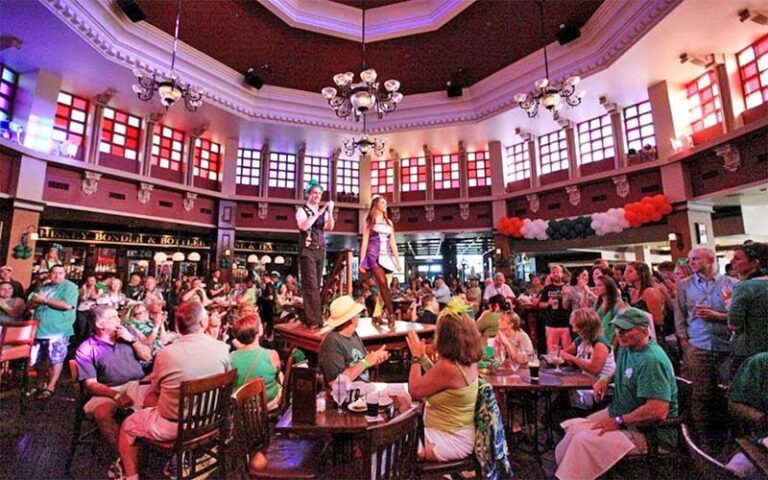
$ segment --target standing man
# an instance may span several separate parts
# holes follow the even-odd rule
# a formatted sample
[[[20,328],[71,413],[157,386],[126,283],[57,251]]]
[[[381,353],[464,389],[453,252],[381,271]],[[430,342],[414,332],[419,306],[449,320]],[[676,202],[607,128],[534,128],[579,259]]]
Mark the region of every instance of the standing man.
[[[446,284],[443,277],[439,275],[435,277],[434,283],[434,287],[432,293],[436,299],[438,303],[441,310],[446,306],[451,297],[451,293],[449,288]]]
[[[24,289],[20,282],[12,279],[13,268],[9,265],[5,265],[0,268],[0,281],[10,283],[12,287],[13,291],[13,297],[25,299]]]
[[[722,415],[726,407],[717,395],[721,364],[729,357],[732,349],[730,340],[731,334],[727,326],[727,310],[725,304],[724,291],[732,291],[735,282],[732,278],[718,274],[714,250],[704,247],[696,247],[689,252],[688,259],[693,275],[677,283],[675,303],[675,324],[680,346],[683,350],[685,369],[693,382],[691,414],[705,450],[711,451],[719,446],[720,441],[726,437],[723,428],[726,424]]]
[[[323,192],[323,188],[317,180],[312,179],[305,189],[309,199],[305,205],[297,209],[296,216],[297,225],[300,231],[299,238],[299,261],[304,307],[305,322],[311,328],[318,328],[322,326],[321,282],[326,253],[325,230],[333,230],[335,223],[333,216],[334,202],[330,201],[321,208],[320,203]]]
[[[34,318],[40,321],[36,333],[36,338],[32,353],[32,363],[36,365],[40,358],[41,349],[47,354],[49,362],[48,377],[48,382],[38,393],[38,398],[46,399],[53,396],[58,381],[63,369],[63,364],[66,358],[70,338],[74,333],[73,325],[76,318],[75,309],[77,305],[79,296],[78,286],[67,280],[64,268],[61,264],[52,266],[50,273],[50,281],[42,286],[38,291],[31,296],[30,301],[35,307]]]

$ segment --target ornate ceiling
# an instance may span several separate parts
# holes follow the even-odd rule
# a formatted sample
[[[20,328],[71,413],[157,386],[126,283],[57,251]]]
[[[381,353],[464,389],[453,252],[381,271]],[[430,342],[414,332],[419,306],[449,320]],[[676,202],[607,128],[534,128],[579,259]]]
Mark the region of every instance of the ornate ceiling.
[[[367,45],[367,64],[376,69],[384,79],[395,78],[401,81],[403,93],[407,95],[443,90],[447,80],[454,80],[468,87],[542,47],[538,25],[538,10],[534,0],[485,0],[475,2],[436,31],[379,41]],[[257,1],[219,0],[187,7],[183,10],[180,33],[181,40],[200,51],[241,73],[253,66],[268,65],[270,71],[262,72],[267,84],[312,92],[318,92],[330,83],[333,75],[342,71],[360,71],[360,46],[357,42],[290,27]],[[560,24],[585,24],[601,4],[603,0],[569,0],[546,3],[547,43],[555,41],[555,32]],[[140,5],[147,15],[147,22],[168,33],[173,34],[175,2],[140,0]],[[399,0],[367,0],[369,8],[405,3]],[[345,5],[360,7],[361,0],[335,0]]]

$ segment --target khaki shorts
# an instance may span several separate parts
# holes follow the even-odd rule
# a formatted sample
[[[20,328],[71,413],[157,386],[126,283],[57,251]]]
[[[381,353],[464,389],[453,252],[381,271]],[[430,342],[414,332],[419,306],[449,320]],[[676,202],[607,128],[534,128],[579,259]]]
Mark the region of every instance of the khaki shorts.
[[[160,415],[156,408],[152,407],[137,411],[127,418],[122,424],[121,429],[121,433],[125,433],[128,437],[130,444],[134,444],[137,438],[144,438],[161,442],[174,440],[178,434],[178,422],[166,419]]]
[[[152,387],[151,384],[140,385],[138,381],[132,381],[118,386],[110,387],[111,389],[128,396],[133,400],[133,405],[129,408],[135,411],[141,410],[143,405],[144,399]],[[95,410],[102,405],[107,404],[117,404],[113,398],[101,396],[96,396],[87,401],[83,408],[85,415],[92,416]]]

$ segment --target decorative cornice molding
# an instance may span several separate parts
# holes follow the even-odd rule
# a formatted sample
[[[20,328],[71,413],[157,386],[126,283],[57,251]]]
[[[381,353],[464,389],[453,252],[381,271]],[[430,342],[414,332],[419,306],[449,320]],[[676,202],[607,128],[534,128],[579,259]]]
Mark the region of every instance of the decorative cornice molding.
[[[406,2],[374,8],[366,9],[366,42],[370,43],[437,30],[472,4],[476,0],[411,0]],[[358,42],[361,41],[361,10],[355,7],[333,2],[314,0],[258,0],[262,5],[279,18],[292,27]]]
[[[320,94],[268,85],[257,93],[244,85],[241,74],[182,42],[178,47],[177,68],[185,80],[206,88],[205,101],[249,120],[310,126],[345,131],[359,131],[359,126],[335,117]],[[395,115],[391,115],[376,124],[369,134],[477,122],[514,107],[513,94],[528,90],[541,74],[541,52],[537,51],[464,90],[464,97],[448,102],[443,91],[408,96]],[[583,28],[581,40],[562,46],[557,44],[549,45],[551,79],[556,81],[574,73],[586,78],[608,67],[683,0],[649,0],[641,2],[627,2],[623,0],[606,0]],[[167,69],[172,40],[171,36],[146,22],[132,23],[112,7],[111,0],[40,0],[47,8],[109,60],[129,68],[139,67],[151,72],[159,72]],[[132,81],[132,75],[126,71],[126,85]],[[281,0],[296,2],[310,0]]]

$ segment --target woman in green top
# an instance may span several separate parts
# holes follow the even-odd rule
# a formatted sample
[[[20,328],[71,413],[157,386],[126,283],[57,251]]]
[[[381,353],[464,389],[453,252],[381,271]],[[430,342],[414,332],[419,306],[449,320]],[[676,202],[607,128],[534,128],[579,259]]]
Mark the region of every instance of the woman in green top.
[[[501,295],[494,295],[489,300],[489,308],[481,314],[476,323],[477,328],[482,337],[482,344],[486,346],[488,339],[496,337],[497,333],[498,333],[499,321],[502,311],[507,309],[507,304],[505,298]]]
[[[276,351],[259,346],[259,340],[263,333],[261,321],[257,313],[237,318],[234,324],[235,336],[241,346],[231,354],[231,366],[239,371],[234,386],[235,390],[255,378],[260,377],[264,379],[269,410],[276,408],[279,402],[281,387],[277,380],[277,376],[280,369],[280,360]]]
[[[728,323],[735,331],[733,340],[734,350],[732,373],[735,373],[746,358],[758,353],[768,351],[768,247],[765,243],[751,242],[735,248],[731,263],[734,271],[742,280],[734,286],[728,316]]]
[[[625,307],[624,303],[621,299],[621,293],[615,281],[610,276],[604,275],[598,280],[596,286],[596,292],[598,296],[596,312],[601,320],[601,326],[605,337],[614,349],[618,344],[618,340],[615,336],[615,326],[611,324],[612,319],[616,316],[617,311]]]
[[[426,356],[425,343],[413,332],[409,332],[407,341],[413,360],[409,375],[409,392],[414,399],[425,399],[424,444],[419,451],[419,456],[428,460],[442,462],[467,458],[474,450],[475,432],[474,419],[478,390],[478,370],[477,363],[482,357],[483,352],[481,338],[473,320],[466,313],[466,306],[458,297],[453,297],[444,309],[437,322],[436,347],[440,359],[433,366]]]

